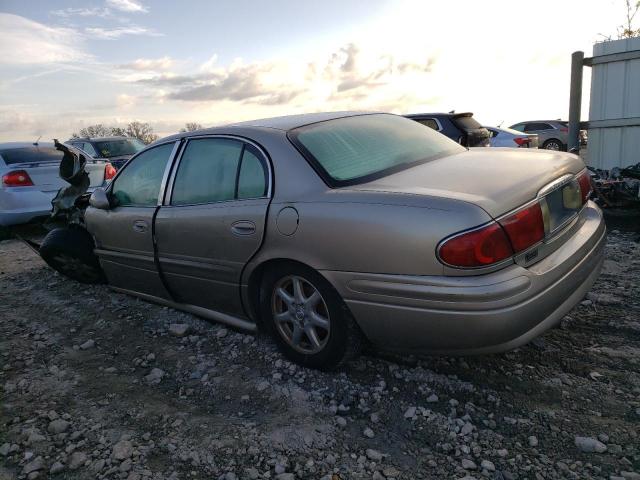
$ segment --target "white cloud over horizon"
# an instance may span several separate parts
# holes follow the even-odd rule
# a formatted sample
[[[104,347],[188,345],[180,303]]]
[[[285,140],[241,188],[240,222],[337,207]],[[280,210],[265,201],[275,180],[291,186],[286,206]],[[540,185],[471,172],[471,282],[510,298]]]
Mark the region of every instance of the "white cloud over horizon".
[[[29,68],[28,74],[18,70],[8,79],[0,79],[0,115],[4,116],[0,130],[0,139],[18,139],[39,134],[69,136],[71,131],[91,123],[122,124],[132,120],[150,121],[160,134],[170,134],[189,120],[208,126],[263,117],[327,110],[382,110],[400,113],[442,110],[473,111],[478,120],[488,125],[510,124],[533,116],[555,118],[566,115],[568,103],[569,60],[572,50],[590,47],[604,16],[595,0],[586,0],[580,5],[593,11],[577,22],[571,20],[578,2],[555,5],[558,13],[542,30],[539,22],[547,18],[543,9],[532,11],[527,22],[516,21],[503,0],[496,0],[492,8],[472,2],[451,2],[434,10],[429,3],[410,0],[390,3],[383,12],[329,37],[314,37],[300,50],[268,53],[259,58],[229,58],[224,51],[204,40],[185,49],[178,44],[175,37],[168,39],[177,46],[148,56],[146,46],[168,32],[155,30],[155,24],[138,25],[127,17],[114,17],[100,27],[92,22],[110,8],[124,15],[150,14],[147,6],[134,0],[106,0],[103,6],[61,8],[50,13],[55,18],[81,18],[84,23],[76,27],[48,25],[16,15],[0,13],[0,64]],[[120,41],[129,35],[125,50],[111,51],[107,62],[91,46]],[[33,102],[16,108],[11,99],[18,91],[23,97],[33,90]],[[65,98],[76,84],[87,91],[86,98]],[[60,101],[41,96],[38,87],[49,81],[47,94],[59,93]],[[584,88],[588,91],[588,70]],[[47,103],[46,114],[40,105]]]

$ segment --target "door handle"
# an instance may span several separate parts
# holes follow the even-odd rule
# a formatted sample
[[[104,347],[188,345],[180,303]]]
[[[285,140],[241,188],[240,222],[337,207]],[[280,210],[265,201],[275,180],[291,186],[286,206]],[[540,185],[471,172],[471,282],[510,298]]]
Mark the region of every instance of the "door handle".
[[[256,231],[256,227],[254,223],[249,221],[237,221],[231,225],[231,230],[233,234],[245,236],[243,235],[253,235]]]
[[[142,233],[146,232],[148,227],[148,223],[146,221],[142,220],[136,220],[133,224],[133,230],[138,233]]]

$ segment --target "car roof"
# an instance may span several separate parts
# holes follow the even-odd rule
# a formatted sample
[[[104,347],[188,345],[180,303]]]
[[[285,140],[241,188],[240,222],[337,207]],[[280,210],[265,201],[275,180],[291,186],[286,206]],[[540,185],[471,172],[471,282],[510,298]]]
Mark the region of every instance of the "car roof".
[[[546,123],[567,123],[567,121],[565,120],[556,119],[554,120],[527,120],[514,123],[513,125],[515,125],[523,123],[539,123],[537,122]]]
[[[473,112],[462,112],[446,113],[431,112],[427,113],[421,113],[407,114],[403,116],[410,118],[417,118],[426,116],[431,117],[454,117],[469,116],[473,116]]]
[[[98,137],[86,138],[88,137],[73,138],[69,139],[66,143],[74,141],[87,141],[91,142],[100,141],[110,141],[130,139],[135,139],[135,137],[112,136],[108,136],[110,137]]]
[[[34,145],[34,142],[5,142],[0,144],[0,150],[5,150],[18,148],[37,147],[41,147],[54,148],[54,144],[50,142],[40,142]]]
[[[187,137],[223,133],[229,133],[236,129],[245,131],[252,128],[259,129],[271,129],[285,132],[303,126],[335,119],[355,116],[375,114],[389,114],[386,112],[364,111],[342,111],[338,112],[325,112],[301,114],[267,118],[247,121],[223,125],[194,131],[177,133],[160,139],[149,145],[155,145],[178,139]]]

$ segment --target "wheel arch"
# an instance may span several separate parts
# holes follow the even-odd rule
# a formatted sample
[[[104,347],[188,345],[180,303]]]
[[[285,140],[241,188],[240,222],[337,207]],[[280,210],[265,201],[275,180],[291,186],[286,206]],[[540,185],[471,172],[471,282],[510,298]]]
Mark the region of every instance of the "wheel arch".
[[[338,291],[335,286],[322,272],[310,265],[302,261],[296,259],[284,257],[267,258],[255,265],[246,273],[247,277],[243,294],[243,302],[246,306],[247,312],[260,328],[261,319],[259,314],[260,304],[260,291],[264,274],[271,269],[287,265],[294,265],[312,270],[318,274],[332,286],[334,290]]]

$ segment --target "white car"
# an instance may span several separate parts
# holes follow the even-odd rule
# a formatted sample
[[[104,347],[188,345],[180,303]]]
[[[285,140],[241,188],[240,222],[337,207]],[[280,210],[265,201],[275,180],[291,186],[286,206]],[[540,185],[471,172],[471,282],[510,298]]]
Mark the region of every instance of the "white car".
[[[69,186],[59,177],[59,167],[64,153],[56,149],[52,143],[10,142],[0,144],[0,226],[9,226],[26,223],[48,216],[52,209],[51,201],[62,187]],[[117,170],[108,162],[89,159],[85,169],[89,175],[91,189],[102,185],[108,180],[114,177]]]
[[[538,135],[525,133],[508,128],[488,127],[483,127],[490,131],[490,147],[497,147],[520,148],[538,148]]]

